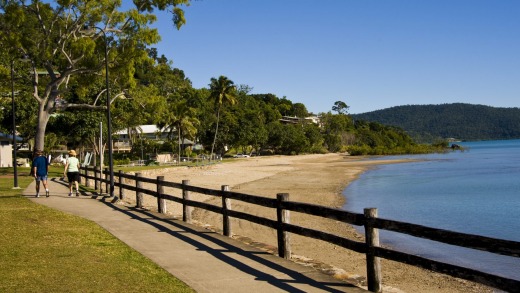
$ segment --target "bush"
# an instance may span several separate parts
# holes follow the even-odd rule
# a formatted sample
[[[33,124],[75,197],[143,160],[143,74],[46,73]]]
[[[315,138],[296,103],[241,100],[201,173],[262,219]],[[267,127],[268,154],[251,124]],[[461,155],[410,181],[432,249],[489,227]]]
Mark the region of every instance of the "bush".
[[[351,145],[353,146],[349,146],[348,149],[349,154],[354,156],[359,155],[366,155],[370,154],[371,149],[369,146],[365,145],[360,145],[362,146],[356,145]]]
[[[122,159],[114,159],[114,165],[126,165],[130,164],[131,161],[130,158],[124,158]]]

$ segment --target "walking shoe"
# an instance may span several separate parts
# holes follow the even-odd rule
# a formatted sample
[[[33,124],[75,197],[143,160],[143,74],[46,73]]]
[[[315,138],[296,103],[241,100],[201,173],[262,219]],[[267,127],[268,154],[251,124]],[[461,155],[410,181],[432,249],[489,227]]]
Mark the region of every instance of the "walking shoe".
[[[37,192],[36,197],[37,198],[41,197],[40,196]]]
[[[80,194],[79,191],[76,191],[76,196],[77,198]]]
[[[49,197],[50,196],[49,191],[50,190],[46,190],[46,197]]]
[[[71,197],[72,195],[72,193],[69,193],[68,196]]]

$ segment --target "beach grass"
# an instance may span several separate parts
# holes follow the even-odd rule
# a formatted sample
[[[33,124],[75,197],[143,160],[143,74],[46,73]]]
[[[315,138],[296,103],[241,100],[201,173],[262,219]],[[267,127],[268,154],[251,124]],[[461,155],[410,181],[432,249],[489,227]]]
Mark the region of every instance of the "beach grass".
[[[34,180],[29,175],[29,168],[20,168],[18,182],[21,189],[13,189],[12,168],[0,168],[0,274],[2,278],[0,285],[0,292],[194,292],[193,290],[154,263],[119,240],[93,222],[36,204],[22,196],[22,191]],[[50,177],[59,177],[63,171],[62,167],[51,167]]]

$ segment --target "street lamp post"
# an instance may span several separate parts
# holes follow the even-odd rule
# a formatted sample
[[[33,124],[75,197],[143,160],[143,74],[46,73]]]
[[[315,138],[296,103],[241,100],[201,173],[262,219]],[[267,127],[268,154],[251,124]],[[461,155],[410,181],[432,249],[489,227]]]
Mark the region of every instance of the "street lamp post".
[[[111,118],[110,104],[109,81],[109,76],[108,53],[108,40],[106,34],[104,30],[98,27],[93,27],[99,30],[103,33],[105,48],[105,66],[106,96],[106,103],[107,111],[106,109],[107,123],[107,132],[108,130],[107,140],[109,156],[109,186],[110,184],[109,192],[109,196],[112,197],[114,196],[114,182],[113,159],[113,150],[112,141]]]
[[[14,60],[11,60],[11,85],[12,107],[12,117],[13,115],[12,121],[13,149],[13,159],[14,181],[13,186],[14,190],[19,188],[18,184],[17,163],[17,154],[16,131],[15,100],[14,95],[15,97],[14,88]]]

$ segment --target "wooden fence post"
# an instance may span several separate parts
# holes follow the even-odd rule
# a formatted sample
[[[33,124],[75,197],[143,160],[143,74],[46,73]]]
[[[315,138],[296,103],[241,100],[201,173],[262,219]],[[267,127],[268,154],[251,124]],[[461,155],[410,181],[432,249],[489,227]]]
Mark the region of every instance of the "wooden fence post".
[[[78,184],[80,185],[82,184],[82,180],[81,171],[82,170],[80,166],[80,163],[78,166],[78,174],[79,172],[78,180]]]
[[[143,206],[143,196],[142,192],[138,191],[136,191],[136,207],[138,208],[142,208]],[[142,182],[138,179],[140,179],[141,173],[136,173],[135,176],[135,180],[136,188],[138,189],[142,188]]]
[[[95,176],[94,183],[94,190],[97,192],[99,188],[100,180],[100,168],[99,166],[95,166],[94,171],[94,178]]]
[[[104,172],[103,174],[104,170],[101,167],[100,168],[99,173],[100,171],[100,175],[99,179],[100,177],[99,189],[99,193],[102,194],[103,192],[103,185],[105,177]]]
[[[89,175],[88,166],[85,166],[84,171],[85,169],[85,185],[86,187],[90,187],[90,179],[88,177]]]
[[[191,223],[192,222],[191,215],[192,208],[185,202],[188,200],[190,200],[190,192],[184,188],[184,186],[189,185],[190,180],[182,180],[183,190],[182,188],[183,206],[183,221],[189,223]]]
[[[222,205],[223,211],[222,209],[223,217],[223,235],[230,237],[232,233],[230,219],[228,212],[231,210],[231,201],[227,196],[225,192],[230,190],[229,186],[228,185],[224,185],[220,187],[223,192],[222,195]]]
[[[110,169],[106,168],[104,170],[104,176],[105,174],[104,179],[106,180],[105,183],[105,193],[110,194],[110,189],[109,170]]]
[[[278,225],[277,229],[278,249],[278,253],[280,257],[287,259],[291,259],[290,237],[288,232],[284,231],[283,226],[284,223],[290,224],[290,211],[282,209],[282,203],[289,200],[289,193],[278,193],[277,196],[277,219]]]
[[[166,205],[166,201],[162,196],[164,193],[164,187],[162,183],[164,180],[164,176],[157,176],[157,181],[156,185],[157,189],[157,198],[158,212],[164,214],[167,212]]]
[[[382,280],[380,258],[375,256],[374,247],[379,247],[379,230],[376,228],[374,228],[374,220],[378,217],[377,208],[364,208],[365,224],[365,234],[367,249],[366,257],[368,290],[372,292],[382,292]]]
[[[124,174],[122,170],[119,170],[118,173],[119,191],[119,198],[122,199],[124,198],[124,194],[123,181],[124,181],[123,174]]]

